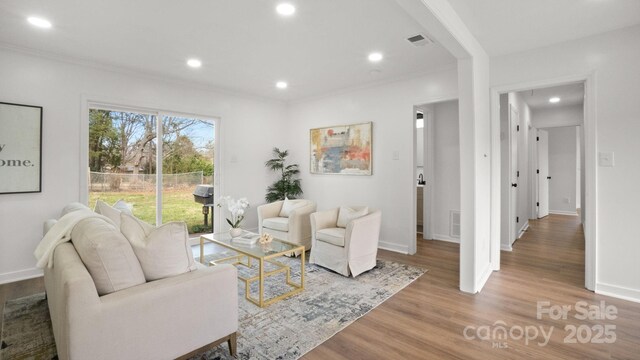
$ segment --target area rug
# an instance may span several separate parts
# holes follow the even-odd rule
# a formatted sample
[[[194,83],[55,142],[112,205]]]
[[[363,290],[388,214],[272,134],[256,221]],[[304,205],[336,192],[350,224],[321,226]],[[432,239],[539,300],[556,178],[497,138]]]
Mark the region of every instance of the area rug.
[[[38,294],[6,302],[3,315],[0,348],[0,360],[27,359],[47,360],[57,359],[55,342],[53,336],[47,303],[44,294]]]
[[[427,270],[420,268],[388,261],[379,260],[375,268],[355,278],[347,278],[326,269],[310,264],[305,265],[305,291],[261,309],[244,299],[244,282],[239,282],[238,288],[239,308],[238,359],[297,359],[334,335],[424,274]],[[6,302],[4,320],[7,328],[2,331],[2,341],[7,343],[6,349],[0,350],[0,360],[28,358],[53,359],[47,355],[35,357],[20,354],[28,354],[31,347],[40,351],[47,349],[55,349],[46,302],[37,296]],[[191,360],[231,360],[227,345],[222,345]],[[284,279],[278,275],[268,279],[265,286],[267,299],[287,290],[282,284]],[[283,258],[277,260],[291,266],[291,281],[299,281],[299,258]],[[238,268],[245,276],[257,269]],[[251,292],[257,297],[257,287],[252,287]],[[20,317],[20,313],[29,315]]]

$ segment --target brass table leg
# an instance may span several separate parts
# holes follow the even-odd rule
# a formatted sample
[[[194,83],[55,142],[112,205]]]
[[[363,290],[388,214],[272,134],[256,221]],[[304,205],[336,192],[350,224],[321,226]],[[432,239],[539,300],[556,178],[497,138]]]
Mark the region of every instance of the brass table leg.
[[[259,299],[260,307],[264,307],[264,260],[260,257],[259,264]]]

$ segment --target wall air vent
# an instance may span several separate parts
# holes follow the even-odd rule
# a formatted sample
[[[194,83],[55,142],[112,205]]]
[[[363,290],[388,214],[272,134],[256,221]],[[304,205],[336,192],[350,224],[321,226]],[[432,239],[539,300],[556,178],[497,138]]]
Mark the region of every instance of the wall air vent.
[[[450,237],[458,239],[460,238],[461,228],[461,222],[460,211],[454,210],[450,210]]]
[[[407,40],[411,43],[416,46],[422,46],[432,44],[435,42],[427,36],[423,34],[417,34],[407,38]]]

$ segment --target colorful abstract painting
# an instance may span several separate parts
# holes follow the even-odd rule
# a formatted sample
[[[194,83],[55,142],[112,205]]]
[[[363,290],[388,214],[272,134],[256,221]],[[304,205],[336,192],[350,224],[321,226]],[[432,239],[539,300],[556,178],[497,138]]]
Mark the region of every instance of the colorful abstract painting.
[[[368,175],[372,175],[372,160],[371,153],[372,145],[372,123],[367,123],[319,128],[310,130],[310,171],[314,174],[335,174]]]

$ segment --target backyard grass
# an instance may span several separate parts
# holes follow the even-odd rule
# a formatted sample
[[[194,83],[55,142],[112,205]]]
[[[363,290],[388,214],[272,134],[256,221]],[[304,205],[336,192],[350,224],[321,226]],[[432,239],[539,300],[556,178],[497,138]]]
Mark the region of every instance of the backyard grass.
[[[190,233],[197,233],[204,232],[203,223],[202,205],[194,201],[191,190],[171,190],[163,192],[163,223],[174,221],[182,221],[186,222]],[[95,202],[99,199],[110,205],[121,199],[131,205],[134,216],[150,224],[156,224],[156,197],[154,192],[90,192],[89,203],[92,208],[95,204]]]

